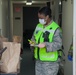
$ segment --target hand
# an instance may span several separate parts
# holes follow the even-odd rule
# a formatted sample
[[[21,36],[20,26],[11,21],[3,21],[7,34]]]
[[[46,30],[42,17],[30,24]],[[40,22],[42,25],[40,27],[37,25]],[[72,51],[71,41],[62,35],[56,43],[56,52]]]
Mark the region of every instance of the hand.
[[[30,46],[34,46],[35,44],[35,42],[31,40],[29,40],[28,39]]]
[[[38,45],[39,48],[44,48],[46,46],[45,43],[41,43],[39,44]]]
[[[30,46],[36,46],[34,44],[30,44]]]
[[[28,39],[29,43],[29,44],[33,44],[35,42],[33,41]]]

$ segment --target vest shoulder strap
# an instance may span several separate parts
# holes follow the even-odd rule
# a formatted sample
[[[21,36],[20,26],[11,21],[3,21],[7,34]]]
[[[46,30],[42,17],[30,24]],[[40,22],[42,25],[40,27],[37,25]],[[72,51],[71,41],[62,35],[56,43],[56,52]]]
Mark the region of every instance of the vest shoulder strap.
[[[55,32],[58,27],[59,29],[59,25],[57,24],[53,21],[53,22],[44,29],[43,38],[44,36],[44,41],[47,41],[52,42],[53,37]]]

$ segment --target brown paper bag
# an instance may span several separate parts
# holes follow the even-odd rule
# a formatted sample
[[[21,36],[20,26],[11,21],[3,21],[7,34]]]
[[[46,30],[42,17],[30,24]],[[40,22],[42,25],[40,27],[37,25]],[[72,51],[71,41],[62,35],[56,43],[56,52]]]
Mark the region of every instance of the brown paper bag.
[[[20,51],[21,45],[20,43],[6,42],[3,42],[3,48],[6,47],[7,47],[7,49],[2,55],[1,60],[3,63],[3,65],[1,67],[1,71],[7,73],[17,72],[17,66],[19,62],[20,55]]]
[[[17,68],[19,74],[20,72],[20,66],[21,62],[20,59],[17,65]]]
[[[13,42],[20,43],[21,43],[22,39],[21,36],[14,35],[13,38]],[[20,65],[21,61],[20,60],[17,67],[19,71],[20,69]],[[23,52],[21,49],[20,54]]]
[[[21,39],[22,40],[20,36],[13,36],[13,42],[21,43]]]
[[[3,36],[0,36],[0,50],[4,49],[3,48],[3,42],[7,42],[9,40]],[[0,55],[0,60],[1,58],[1,53]]]
[[[8,40],[8,39],[2,36],[0,36],[0,51],[3,47],[3,43],[1,42],[7,42]]]

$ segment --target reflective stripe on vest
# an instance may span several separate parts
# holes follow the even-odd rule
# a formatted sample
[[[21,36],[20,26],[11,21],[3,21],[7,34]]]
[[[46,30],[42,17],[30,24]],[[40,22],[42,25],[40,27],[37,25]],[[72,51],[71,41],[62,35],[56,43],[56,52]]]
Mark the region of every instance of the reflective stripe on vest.
[[[48,26],[44,28],[43,29],[43,25],[39,24],[37,25],[34,35],[36,43],[36,44],[45,42],[47,41],[43,40],[46,38],[43,37],[45,33],[45,35],[46,37],[46,34],[49,33],[47,38],[49,39],[47,42],[53,42],[53,37],[55,32],[58,27],[59,29],[59,27],[55,22],[51,22],[53,23]],[[41,48],[35,47],[34,53],[34,57],[37,59],[40,59],[42,61],[56,61],[58,58],[58,51],[57,50],[52,52],[46,52],[46,48]],[[37,30],[40,29],[41,28],[41,30]],[[47,32],[47,33],[46,33],[46,32]]]

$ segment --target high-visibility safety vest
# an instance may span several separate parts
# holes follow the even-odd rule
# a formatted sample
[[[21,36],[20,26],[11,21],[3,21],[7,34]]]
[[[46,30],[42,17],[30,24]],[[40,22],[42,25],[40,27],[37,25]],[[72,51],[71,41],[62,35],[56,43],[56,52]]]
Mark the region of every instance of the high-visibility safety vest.
[[[34,34],[35,39],[36,43],[37,44],[45,42],[53,42],[53,38],[54,34],[58,27],[59,29],[59,26],[53,21],[52,23],[44,28],[43,29],[43,25],[39,23],[37,26],[35,31]],[[46,47],[42,48],[35,47],[34,54],[35,59],[40,59],[42,61],[56,61],[58,58],[58,51],[56,50],[57,51],[48,52],[46,51]]]

